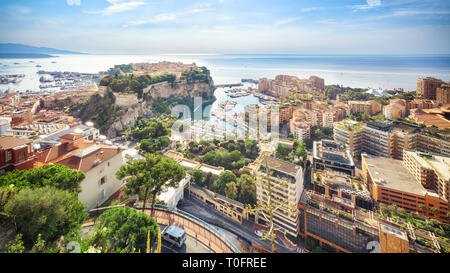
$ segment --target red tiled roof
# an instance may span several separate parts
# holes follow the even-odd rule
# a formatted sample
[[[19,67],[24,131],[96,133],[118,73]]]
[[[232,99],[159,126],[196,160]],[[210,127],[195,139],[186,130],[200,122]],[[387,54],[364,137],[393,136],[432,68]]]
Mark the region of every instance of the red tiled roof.
[[[2,136],[4,137],[0,137],[0,149],[8,150],[9,149],[19,146],[32,143],[28,140],[24,140],[19,138],[7,136]]]
[[[123,149],[115,147],[103,146],[99,146],[99,149],[82,157],[76,156],[78,155],[73,155],[60,161],[56,162],[56,163],[65,165],[72,169],[87,172],[95,167],[101,163],[106,161],[121,153]]]

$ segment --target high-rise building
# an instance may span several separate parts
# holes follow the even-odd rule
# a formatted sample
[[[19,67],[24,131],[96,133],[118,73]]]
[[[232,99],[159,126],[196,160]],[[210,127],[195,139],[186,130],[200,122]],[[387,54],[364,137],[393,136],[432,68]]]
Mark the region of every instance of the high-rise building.
[[[345,120],[340,122],[334,123],[334,140],[345,144],[349,146],[351,155],[353,156],[357,156],[361,153],[363,137],[363,124],[352,120]]]
[[[272,157],[265,157],[260,164],[255,164],[252,168],[257,180],[257,198],[258,202],[267,203],[269,197],[268,188],[269,182],[272,190],[271,199],[275,205],[280,205],[287,200],[287,203],[273,212],[273,219],[275,227],[283,233],[296,237],[297,235],[298,214],[289,212],[290,207],[294,210],[296,209],[301,195],[303,191],[303,170],[300,166]],[[265,219],[262,215],[256,214],[256,221],[260,222]],[[262,211],[261,213],[268,216],[268,211]],[[269,175],[267,175],[267,167],[269,170]]]
[[[422,95],[424,97],[432,100],[436,100],[436,92],[438,87],[440,87],[442,83],[445,83],[441,80],[430,77],[426,77],[428,78],[421,78],[417,79],[417,85],[416,92],[418,95]]]
[[[439,104],[443,105],[450,104],[450,83],[448,84],[443,84],[439,87],[436,90],[436,102]]]

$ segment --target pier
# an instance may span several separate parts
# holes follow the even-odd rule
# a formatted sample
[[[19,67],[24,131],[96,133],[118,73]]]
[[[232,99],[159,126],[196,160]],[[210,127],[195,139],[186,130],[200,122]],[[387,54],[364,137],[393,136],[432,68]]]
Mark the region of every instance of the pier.
[[[235,84],[227,84],[215,85],[215,88],[225,88],[240,87],[244,85],[241,83],[237,83]]]

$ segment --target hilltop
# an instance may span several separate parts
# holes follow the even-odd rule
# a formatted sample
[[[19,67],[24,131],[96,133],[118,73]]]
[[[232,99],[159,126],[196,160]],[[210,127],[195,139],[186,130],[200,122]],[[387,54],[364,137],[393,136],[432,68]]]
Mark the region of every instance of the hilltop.
[[[21,44],[7,43],[0,43],[0,58],[45,58],[54,57],[50,54],[85,54],[85,53],[56,49],[45,47],[38,47]]]
[[[72,105],[70,113],[84,121],[93,121],[100,130],[109,137],[114,137],[129,126],[133,125],[140,116],[151,116],[170,113],[170,108],[177,104],[188,105],[192,109],[194,97],[202,97],[204,104],[214,100],[214,84],[209,71],[206,67],[198,67],[194,64],[190,65],[179,63],[160,62],[152,64],[133,64],[116,66],[108,71],[105,76],[101,79],[98,92],[85,101]]]

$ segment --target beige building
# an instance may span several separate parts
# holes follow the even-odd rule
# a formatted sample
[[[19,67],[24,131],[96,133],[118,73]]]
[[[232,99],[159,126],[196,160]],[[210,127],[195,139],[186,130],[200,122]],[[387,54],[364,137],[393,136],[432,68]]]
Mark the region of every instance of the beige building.
[[[349,101],[348,103],[350,107],[350,112],[353,114],[357,113],[359,114],[363,114],[374,115],[381,112],[382,110],[382,105],[379,103],[375,101]]]
[[[222,195],[216,193],[205,188],[200,187],[194,184],[190,184],[188,188],[189,190],[189,195],[212,207],[216,210],[220,212],[228,217],[241,224],[244,220],[248,219],[248,213],[244,212],[245,205],[239,202]]]
[[[271,157],[266,157],[259,163],[249,166],[256,178],[257,184],[257,198],[258,202],[262,202],[267,204],[269,196],[268,191],[268,185],[266,171],[267,166],[270,172],[269,178],[269,182],[272,189],[272,200],[275,205],[280,205],[287,200],[286,205],[282,205],[280,209],[274,211],[274,226],[283,233],[296,237],[297,236],[298,214],[289,210],[296,210],[299,201],[303,190],[303,170],[300,166],[281,160]],[[268,215],[267,210],[255,215],[256,222],[263,223]]]
[[[81,182],[81,191],[78,196],[81,201],[86,205],[88,210],[94,209],[110,198],[113,194],[120,190],[124,185],[123,181],[116,178],[116,174],[124,162],[122,154],[123,150],[122,148],[85,141],[82,135],[74,134],[69,134],[61,137],[61,144],[55,146],[41,153],[38,161],[38,165],[49,164],[62,164],[74,170],[81,171],[86,175],[85,179]]]
[[[421,78],[417,79],[417,84],[416,93],[424,97],[432,100],[436,100],[436,94],[437,88],[441,86],[442,83],[445,83],[441,80],[429,77],[425,78]]]
[[[411,162],[404,163],[400,160],[390,159],[362,154],[362,176],[367,184],[373,200],[388,205],[394,205],[403,208],[409,212],[416,212],[431,218],[448,223],[449,219],[447,215],[448,211],[448,200],[441,198],[434,190],[430,190],[424,187],[422,183],[418,182],[414,174],[409,171],[405,164],[414,170],[414,168]]]
[[[436,90],[436,102],[441,105],[443,105],[450,104],[450,83],[448,84],[443,84],[439,87]]]
[[[350,152],[352,156],[357,156],[361,153],[363,138],[363,123],[358,122],[351,120],[345,120],[340,122],[335,123],[333,128],[334,132],[334,140],[338,141],[338,142],[346,144],[350,148]]]
[[[449,188],[450,178],[450,157],[412,151],[405,151],[404,154],[403,164],[414,176],[418,182],[422,184],[427,189],[432,190],[437,193],[441,199],[450,200]]]

